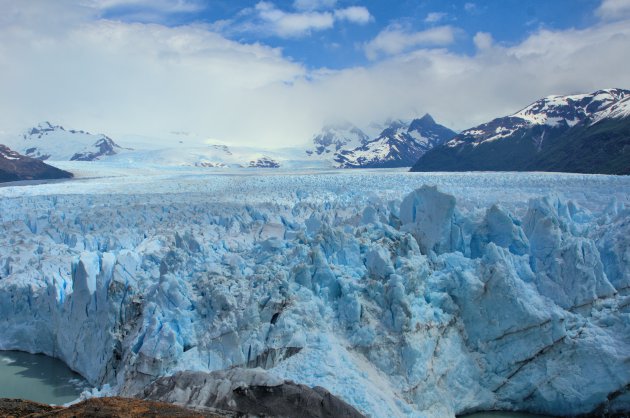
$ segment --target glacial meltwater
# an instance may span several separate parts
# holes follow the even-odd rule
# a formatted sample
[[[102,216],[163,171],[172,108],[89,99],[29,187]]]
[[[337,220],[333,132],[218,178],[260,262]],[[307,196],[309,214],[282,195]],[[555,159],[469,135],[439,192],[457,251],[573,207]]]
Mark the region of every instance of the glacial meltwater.
[[[78,374],[69,369],[62,361],[44,355],[27,353],[15,351],[0,351],[0,398],[15,398],[26,399],[43,403],[60,405],[75,400],[83,390],[88,387],[84,379]]]
[[[483,412],[471,414],[470,415],[460,416],[460,418],[553,418],[546,415],[538,415],[522,413],[514,412],[507,412],[493,411],[491,412]]]

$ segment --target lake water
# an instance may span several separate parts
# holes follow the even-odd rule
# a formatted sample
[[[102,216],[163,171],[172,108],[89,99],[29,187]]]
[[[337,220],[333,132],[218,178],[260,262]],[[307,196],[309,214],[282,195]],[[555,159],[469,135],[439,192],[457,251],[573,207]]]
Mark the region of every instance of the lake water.
[[[492,412],[483,412],[471,414],[463,416],[460,416],[460,418],[553,418],[545,415],[539,415],[522,413],[512,412],[504,412],[494,411]]]
[[[44,403],[60,405],[75,400],[84,389],[89,387],[82,377],[67,367],[62,361],[43,355],[37,355],[14,351],[0,351],[0,398],[20,398]]]

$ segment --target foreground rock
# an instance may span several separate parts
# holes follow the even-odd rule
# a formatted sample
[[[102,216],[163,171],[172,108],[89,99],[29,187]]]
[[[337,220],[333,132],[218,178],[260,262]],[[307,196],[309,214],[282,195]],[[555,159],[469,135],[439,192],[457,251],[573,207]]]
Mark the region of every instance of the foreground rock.
[[[50,417],[140,417],[148,416],[159,417],[221,417],[226,416],[207,413],[199,413],[191,410],[160,402],[145,401],[125,398],[115,397],[111,398],[93,398],[66,408],[44,404],[27,400],[17,399],[0,399],[0,416],[7,418],[18,418],[27,417],[31,418]]]
[[[166,403],[116,397],[110,398],[93,398],[65,408],[57,407],[26,400],[14,399],[0,399],[0,416],[7,418],[39,418],[50,417],[63,418],[86,417],[101,418],[110,417],[129,418],[152,417],[221,418],[233,416],[206,412],[199,412]]]
[[[59,408],[49,405],[21,399],[16,399],[0,398],[0,416],[10,418],[16,418],[30,416],[34,414],[41,414],[59,410]]]
[[[320,418],[360,418],[364,416],[350,405],[336,397],[322,387],[311,388],[307,386],[271,377],[261,369],[235,369],[210,373],[196,372],[180,372],[175,375],[161,378],[143,390],[138,396],[148,399],[171,402],[197,408],[210,408],[230,411],[248,416]]]

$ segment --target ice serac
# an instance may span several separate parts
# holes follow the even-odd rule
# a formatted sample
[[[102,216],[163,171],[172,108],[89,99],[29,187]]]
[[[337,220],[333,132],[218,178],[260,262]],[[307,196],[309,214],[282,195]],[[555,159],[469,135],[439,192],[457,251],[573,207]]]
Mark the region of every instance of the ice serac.
[[[435,251],[437,253],[452,252],[458,249],[463,251],[463,238],[461,234],[461,228],[458,224],[458,215],[456,211],[456,200],[453,196],[439,192],[436,187],[425,186],[413,192],[402,201],[400,209],[400,219],[403,225],[403,230],[409,231],[415,237],[423,252]]]
[[[498,118],[491,121],[463,131],[441,146],[435,147],[423,155],[412,167],[412,171],[542,171],[613,174],[630,174],[630,155],[626,151],[630,145],[630,91],[621,89],[604,89],[588,94],[561,96],[550,96],[539,100],[512,115]]]
[[[116,193],[96,187],[75,195],[51,184],[16,194],[13,189],[0,188],[0,348],[42,352],[59,357],[97,386],[110,384],[112,394],[135,394],[201,406],[233,399],[238,406],[253,399],[268,402],[294,394],[300,402],[341,400],[363,415],[375,417],[448,417],[480,410],[515,410],[557,415],[630,410],[630,335],[629,180],[618,176],[471,174],[465,176],[392,173],[377,177],[347,172],[315,175],[217,175],[195,179],[187,173],[169,186],[163,175],[153,185],[130,183]],[[551,178],[557,187],[549,194]]]

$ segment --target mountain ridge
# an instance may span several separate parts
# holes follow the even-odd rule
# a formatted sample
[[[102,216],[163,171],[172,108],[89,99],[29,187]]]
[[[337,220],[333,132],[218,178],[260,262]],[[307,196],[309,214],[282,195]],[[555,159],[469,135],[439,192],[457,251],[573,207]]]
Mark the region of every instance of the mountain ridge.
[[[41,123],[22,134],[18,148],[24,155],[44,161],[48,160],[71,161],[92,161],[115,155],[125,149],[108,136],[103,134],[92,134],[84,130],[66,129],[60,125],[55,125],[47,121]]]
[[[428,114],[408,122],[399,119],[393,120],[388,120],[378,136],[371,139],[360,129],[349,123],[345,124],[342,128],[325,126],[320,133],[313,137],[313,142],[315,149],[306,151],[308,156],[319,157],[324,156],[331,159],[333,164],[337,168],[386,168],[409,167],[421,156],[429,150],[455,136],[455,132],[439,124]]]
[[[429,151],[415,163],[410,171],[559,171],[585,173],[618,174],[630,174],[630,90],[618,89],[603,89],[587,94],[560,96],[548,96],[536,101],[511,115],[498,118],[463,131],[444,144]]]

